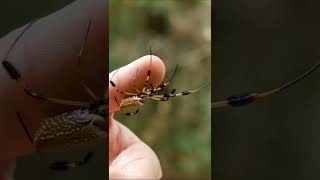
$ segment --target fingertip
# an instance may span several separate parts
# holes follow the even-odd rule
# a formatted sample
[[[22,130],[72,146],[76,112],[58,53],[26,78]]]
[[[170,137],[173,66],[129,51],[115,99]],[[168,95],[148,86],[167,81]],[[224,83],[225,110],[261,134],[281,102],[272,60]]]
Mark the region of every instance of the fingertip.
[[[138,85],[140,86],[138,87],[142,87],[144,82],[145,82],[148,70],[152,71],[151,72],[150,81],[154,87],[159,85],[163,79],[165,74],[165,66],[163,62],[159,57],[152,55],[146,55],[133,62],[132,66],[135,66],[139,68],[140,70],[140,66],[142,69],[139,74],[141,82],[140,80],[138,83],[143,83]]]

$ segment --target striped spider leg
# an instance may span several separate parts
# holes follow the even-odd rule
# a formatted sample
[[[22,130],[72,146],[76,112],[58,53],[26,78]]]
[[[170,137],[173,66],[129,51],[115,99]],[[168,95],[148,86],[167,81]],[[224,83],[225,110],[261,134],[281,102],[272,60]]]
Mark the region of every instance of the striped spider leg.
[[[159,87],[154,88],[150,82],[151,73],[152,57],[152,51],[150,46],[150,65],[146,75],[146,79],[143,86],[142,90],[138,90],[138,89],[134,87],[134,88],[136,92],[135,93],[122,91],[118,89],[116,85],[112,80],[114,76],[120,69],[116,70],[116,71],[112,76],[109,81],[112,86],[117,92],[118,93],[127,96],[126,98],[122,99],[119,103],[115,95],[115,100],[118,105],[120,108],[120,110],[124,110],[136,108],[137,109],[133,112],[129,112],[125,113],[125,115],[129,116],[137,114],[139,111],[139,107],[143,106],[145,102],[146,99],[148,99],[156,101],[166,101],[173,97],[188,95],[198,91],[203,88],[207,86],[209,83],[207,83],[200,87],[194,90],[190,90],[181,92],[179,93],[175,93],[176,89],[173,85],[171,81],[173,77],[167,82],[160,83]],[[159,91],[167,87],[170,86],[172,87],[171,93],[159,94]],[[173,74],[174,75],[176,71],[178,66],[176,66],[176,68]]]
[[[92,101],[88,102],[61,99],[50,97],[32,90],[23,78],[18,70],[8,59],[11,50],[25,32],[29,28],[37,21],[35,20],[28,24],[22,31],[10,47],[2,63],[4,68],[12,79],[18,83],[27,95],[35,99],[52,103],[75,106],[81,108],[76,110],[45,119],[41,123],[34,136],[32,136],[23,120],[21,115],[18,111],[17,115],[19,122],[22,126],[31,143],[35,146],[36,150],[40,155],[51,149],[64,149],[68,147],[84,144],[92,145],[102,139],[107,137],[107,126],[106,121],[107,115],[108,101],[107,88],[105,91],[104,97],[100,98],[94,94],[92,90],[88,87],[82,79],[80,81],[82,86],[86,92],[92,99]],[[94,150],[90,148],[88,153],[84,156],[82,160],[76,162],[62,161],[53,162],[49,166],[50,169],[60,171],[75,167],[81,166],[87,163],[92,158]],[[89,21],[82,45],[78,55],[78,68],[79,68],[81,59],[87,39],[91,25],[91,21]],[[79,69],[78,73],[81,78]]]
[[[271,90],[259,93],[254,92],[252,93],[244,93],[239,95],[235,95],[231,96],[225,100],[214,102],[212,104],[212,108],[214,109],[218,109],[228,107],[240,107],[265,98],[277,93],[283,91],[287,89],[293,85],[299,82],[307,77],[313,72],[320,66],[320,63],[318,63],[295,79],[277,88],[271,89]]]

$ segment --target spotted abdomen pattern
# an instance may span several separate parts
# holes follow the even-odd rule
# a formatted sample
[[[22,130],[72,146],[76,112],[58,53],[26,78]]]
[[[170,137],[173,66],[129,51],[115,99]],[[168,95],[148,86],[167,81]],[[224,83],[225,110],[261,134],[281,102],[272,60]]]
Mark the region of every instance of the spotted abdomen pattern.
[[[97,124],[106,124],[105,119],[97,114],[92,113],[88,110],[78,110],[74,111],[65,113],[43,120],[40,127],[37,131],[34,138],[34,142],[38,150],[41,150],[54,147],[71,146],[76,144],[89,143],[95,142],[100,139],[107,136],[107,132],[100,128]]]

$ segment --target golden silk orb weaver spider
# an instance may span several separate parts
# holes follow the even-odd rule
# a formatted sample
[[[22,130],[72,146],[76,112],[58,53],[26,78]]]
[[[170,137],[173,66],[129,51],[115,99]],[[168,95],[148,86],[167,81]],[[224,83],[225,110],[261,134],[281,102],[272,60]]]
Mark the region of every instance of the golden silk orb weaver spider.
[[[245,93],[237,95],[233,95],[228,98],[225,100],[214,102],[211,105],[213,110],[217,109],[229,107],[241,107],[270,96],[271,95],[281,92],[285,90],[304,79],[307,77],[318,68],[319,68],[320,64],[320,63],[318,63],[295,79],[286,83],[281,86],[264,92],[256,93],[257,92],[249,93]]]
[[[150,48],[150,60],[149,67],[146,73],[146,78],[143,85],[142,89],[140,91],[138,88],[134,87],[132,88],[137,92],[129,92],[123,91],[118,89],[116,83],[112,80],[115,75],[121,68],[117,69],[113,75],[111,76],[110,81],[111,86],[117,91],[115,92],[123,95],[127,97],[124,98],[120,101],[117,100],[116,96],[114,96],[114,99],[118,106],[119,106],[120,110],[127,110],[136,109],[135,111],[131,112],[126,112],[125,115],[130,116],[137,114],[139,112],[139,108],[144,105],[145,101],[145,100],[162,101],[167,101],[171,98],[179,96],[182,96],[189,95],[198,91],[201,89],[206,87],[209,83],[206,83],[198,88],[193,90],[189,90],[178,93],[176,93],[176,89],[173,85],[172,81],[171,81],[174,75],[177,70],[178,66],[177,65],[172,76],[170,80],[169,81],[160,83],[160,85],[156,87],[153,87],[152,83],[150,83],[150,78],[152,74],[151,70],[152,62],[152,54],[151,45]],[[165,88],[169,87],[170,85],[172,88],[169,93],[160,94],[159,91],[164,89]]]
[[[32,136],[23,120],[21,113],[17,112],[17,116],[18,120],[30,141],[35,146],[36,150],[40,155],[51,149],[63,149],[83,144],[90,144],[98,143],[103,138],[107,138],[107,125],[106,120],[108,113],[108,100],[107,89],[106,89],[102,98],[96,96],[94,92],[87,86],[85,82],[81,79],[80,83],[86,92],[92,99],[92,101],[88,102],[61,99],[50,97],[35,91],[29,86],[19,71],[8,59],[10,53],[21,37],[36,21],[36,19],[27,25],[20,33],[9,48],[2,62],[3,67],[7,72],[11,79],[15,80],[28,96],[41,101],[58,104],[75,106],[81,108],[76,110],[68,112],[45,119],[41,123],[34,136]],[[60,171],[66,170],[70,168],[81,166],[87,163],[92,158],[94,151],[90,148],[84,157],[78,161],[66,161],[68,160],[57,161],[49,164],[49,168],[53,170]],[[91,19],[87,26],[87,27],[78,56],[78,66],[80,65],[80,61],[84,50],[91,25]],[[80,77],[80,70],[77,72]]]

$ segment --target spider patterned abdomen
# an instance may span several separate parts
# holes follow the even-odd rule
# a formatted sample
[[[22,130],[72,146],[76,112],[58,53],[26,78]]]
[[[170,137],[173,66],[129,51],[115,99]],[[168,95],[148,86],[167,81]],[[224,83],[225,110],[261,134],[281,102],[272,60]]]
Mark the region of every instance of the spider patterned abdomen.
[[[77,144],[90,143],[98,142],[97,141],[102,138],[107,137],[107,132],[96,125],[106,124],[104,118],[97,114],[93,113],[88,110],[80,110],[82,109],[69,112],[65,113],[43,120],[40,127],[35,134],[34,141],[37,150],[41,151],[52,148],[61,147],[72,146]]]
[[[139,108],[139,107],[144,105],[144,100],[142,98],[135,96],[130,97],[126,98],[121,101],[120,105],[119,105],[122,110],[127,109],[135,108]]]

